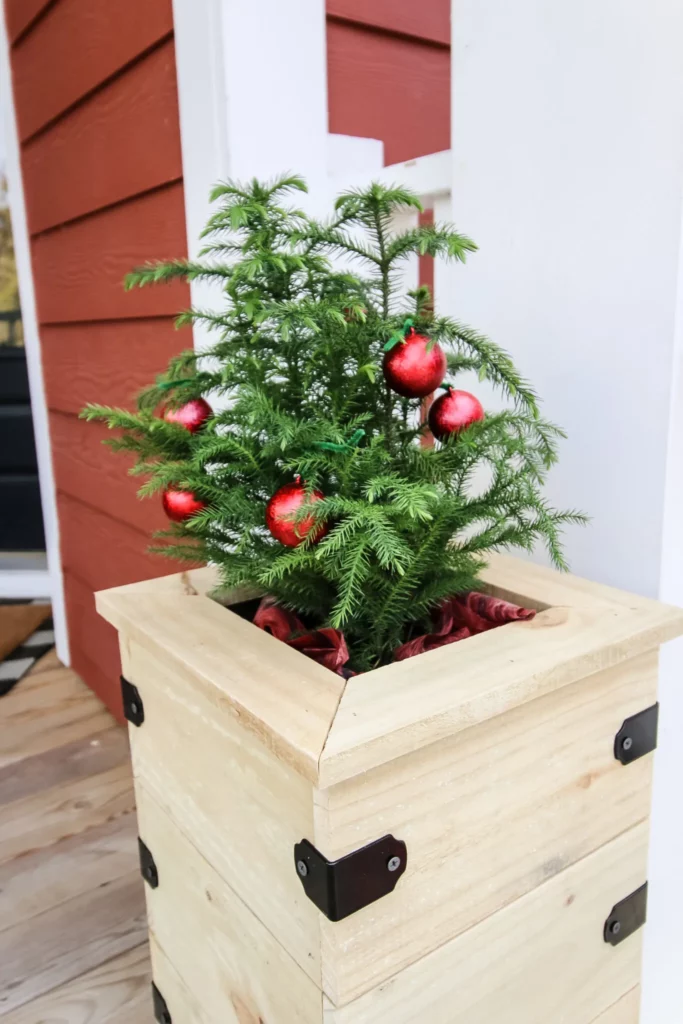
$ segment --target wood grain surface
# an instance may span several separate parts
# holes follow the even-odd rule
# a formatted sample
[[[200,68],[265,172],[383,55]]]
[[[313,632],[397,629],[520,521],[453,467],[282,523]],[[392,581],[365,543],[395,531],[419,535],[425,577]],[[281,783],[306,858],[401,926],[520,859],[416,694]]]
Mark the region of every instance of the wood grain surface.
[[[614,758],[614,738],[624,720],[655,703],[657,683],[657,655],[653,652],[589,677],[467,731],[368,772],[317,795],[315,845],[332,861],[388,833],[401,838],[410,850],[407,873],[378,914],[373,906],[336,924],[321,920],[325,950],[325,990],[336,1004],[345,1004],[520,897],[649,817],[653,756],[644,757],[626,768]]]
[[[71,422],[53,421],[54,463],[57,490],[95,505],[104,479],[102,511],[143,531],[166,522],[138,506],[124,463],[108,462],[95,429],[72,418],[88,400],[119,405],[167,365],[169,357],[188,345],[188,336],[173,335],[169,319],[189,305],[189,289],[181,284],[127,294],[122,287],[125,273],[148,260],[185,256],[187,249],[171,0],[46,0],[6,0],[17,121],[19,129],[36,298],[41,329],[48,399],[56,413],[72,413]],[[120,712],[117,677],[118,660],[113,635],[95,624],[91,598],[77,574],[85,575],[82,563],[64,576],[73,662],[116,712]],[[77,526],[95,532],[89,551],[101,544],[101,519],[90,522],[83,513]],[[127,565],[135,564],[134,579],[151,570],[141,543],[138,563],[129,549]],[[112,535],[107,546],[110,569],[116,540]]]
[[[327,25],[329,128],[331,132],[384,140],[385,164],[391,164],[450,148],[450,50],[420,41],[367,30],[361,25],[329,20]]]
[[[449,48],[451,44],[450,15],[450,0],[426,0],[418,5],[412,0],[327,0],[326,7],[328,18],[338,18],[355,22],[368,27],[385,30],[391,33],[398,33],[433,42]]]
[[[634,828],[413,965],[350,1004],[336,1009],[328,1004],[324,1024],[490,1024],[581,1024],[604,1020],[599,1016],[638,984],[643,936],[641,929],[614,948],[603,940],[604,921],[615,903],[644,883],[647,870],[647,824]],[[606,1018],[608,1024],[630,1024],[628,1003],[623,1014]]]
[[[119,722],[123,722],[120,683],[121,669],[116,631],[97,614],[93,589],[71,574],[66,574],[65,583],[67,619],[69,624],[72,666],[106,705]]]
[[[599,1015],[591,1024],[639,1024],[640,1014],[641,991],[640,986],[636,986],[616,1003]]]
[[[252,735],[285,765],[313,783],[317,780],[318,762],[344,686],[343,679],[207,597],[173,593],[156,595],[150,600],[144,590],[136,595],[133,587],[100,592],[97,596],[97,610],[121,632],[121,650],[125,677],[142,687],[149,672],[141,672],[139,663],[144,659],[157,684],[163,686],[164,673],[172,673],[177,680],[178,694],[188,690],[208,709],[205,717],[208,723],[238,720],[245,746]]]
[[[107,0],[59,0],[58,4],[47,10],[32,32],[26,35],[16,47],[13,54],[14,86],[20,136],[24,141],[143,53],[173,31],[172,0],[119,0],[114,4]]]
[[[49,656],[40,661],[29,675],[7,695],[0,699],[0,720],[2,724],[0,739],[0,769],[29,757],[50,751],[56,742],[56,732],[61,746],[86,737],[94,737],[112,726],[111,717],[74,674],[62,666],[48,661]]]
[[[136,497],[141,480],[130,476],[126,473],[134,460],[125,453],[114,453],[101,442],[113,436],[103,424],[88,424],[73,416],[51,411],[49,416],[53,461],[58,481],[58,489],[86,504],[101,510],[110,517],[121,520],[150,537],[152,531],[168,525],[158,496],[141,501]],[[141,560],[145,550],[144,543],[140,548]]]
[[[5,16],[9,41],[13,43],[39,16],[44,9],[54,4],[55,0],[5,0]]]
[[[138,530],[89,505],[85,505],[62,492],[58,497],[59,512],[63,525],[60,537],[64,570],[94,590],[164,575],[179,568],[176,562],[157,555],[144,555],[151,540],[149,534]]]
[[[133,408],[136,394],[165,369],[169,359],[181,349],[192,347],[192,333],[188,330],[176,331],[172,317],[155,319],[44,325],[41,330],[43,368],[49,409],[78,416],[85,405],[101,395],[103,378],[107,382],[106,399],[107,404]]]
[[[0,703],[0,989],[0,1020],[13,1024],[141,1024],[152,1019],[143,886],[139,871],[131,774],[127,737],[77,676],[48,654]]]
[[[463,730],[649,650],[683,633],[683,610],[593,583],[570,574],[559,573],[510,556],[492,554],[483,578],[492,592],[506,594],[521,603],[545,608],[531,621],[513,623],[406,661],[381,667],[370,674],[353,677],[347,683],[320,762],[320,785],[326,787]]]
[[[148,793],[147,788],[136,780],[141,837],[154,852],[161,885],[156,889],[146,889],[150,929],[154,944],[161,948],[200,1007],[208,1024],[320,1024],[322,1015],[322,994],[319,986],[295,961],[289,952],[225,882],[189,838]],[[173,1020],[194,1022],[186,1005],[182,1014],[178,1006],[178,992],[166,992],[161,975],[158,980]],[[287,913],[273,893],[272,908],[286,919]],[[268,874],[262,874],[262,887],[266,891]],[[297,880],[290,864],[291,877]],[[316,914],[310,918],[315,927]]]
[[[189,289],[180,282],[124,292],[123,278],[133,268],[149,260],[182,257],[187,253],[182,185],[177,183],[41,235],[33,241],[32,251],[39,320],[43,322],[87,321],[154,316],[173,316],[189,306]],[[106,401],[106,379],[102,378],[98,393],[93,400]]]
[[[174,44],[172,38],[133,65],[127,73],[114,79],[23,147],[22,161],[29,229],[34,234],[171,182],[183,178],[179,127],[176,115],[178,101],[176,81]],[[143,152],[146,159],[134,159],[128,155]],[[49,177],[51,184],[49,190],[42,186]],[[147,146],[152,136],[155,145]]]
[[[151,985],[151,972],[148,946],[144,944],[104,962],[91,971],[2,1016],[3,1024],[93,1024],[152,1024],[153,1014],[150,995]],[[186,1024],[201,1024],[198,1020],[188,1020]]]

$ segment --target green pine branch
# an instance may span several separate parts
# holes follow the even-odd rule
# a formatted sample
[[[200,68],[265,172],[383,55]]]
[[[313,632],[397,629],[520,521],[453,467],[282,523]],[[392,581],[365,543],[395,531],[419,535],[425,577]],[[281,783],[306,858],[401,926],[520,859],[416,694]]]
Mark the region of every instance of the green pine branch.
[[[428,288],[403,296],[399,286],[401,265],[407,257],[427,254],[462,264],[477,246],[451,225],[423,225],[397,234],[394,225],[397,211],[422,209],[418,198],[406,189],[376,184],[340,195],[333,217],[323,223],[291,204],[306,187],[298,176],[286,175],[270,182],[223,182],[213,190],[216,207],[203,234],[205,244],[197,259],[150,262],[129,274],[128,288],[178,280],[216,282],[216,307],[184,311],[177,327],[200,325],[211,329],[212,346],[199,354],[188,347],[139,395],[135,411],[91,404],[81,414],[114,430],[109,445],[134,457],[131,473],[142,480],[140,495],[156,502],[168,487],[192,491],[207,506],[185,523],[173,523],[156,538],[153,550],[187,562],[214,561],[225,588],[246,584],[270,593],[313,625],[333,625],[344,630],[356,670],[388,662],[396,646],[430,627],[430,616],[440,600],[474,587],[489,550],[546,547],[555,566],[566,567],[561,534],[586,522],[579,512],[553,509],[543,494],[544,480],[558,457],[563,432],[540,416],[538,397],[506,352],[490,339],[453,318],[436,315]],[[386,387],[383,374],[384,346],[409,319],[417,331],[427,335],[447,353],[447,383],[458,387],[460,374],[473,372],[498,389],[508,406],[431,448],[420,444],[425,427],[422,401],[401,398]],[[265,528],[265,507],[272,494],[299,475],[308,495],[291,520],[299,525],[311,519],[315,527],[297,548],[284,548]],[[195,434],[162,418],[165,410],[204,395],[216,411]]]

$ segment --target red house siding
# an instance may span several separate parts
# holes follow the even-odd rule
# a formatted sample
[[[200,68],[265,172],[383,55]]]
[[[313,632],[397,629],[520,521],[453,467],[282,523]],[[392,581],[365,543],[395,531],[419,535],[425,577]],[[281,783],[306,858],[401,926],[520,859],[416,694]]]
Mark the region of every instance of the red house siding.
[[[173,315],[189,304],[189,293],[183,286],[125,294],[121,283],[126,270],[151,257],[184,255],[186,242],[171,0],[52,0],[6,0],[16,107],[55,472],[70,642],[74,667],[109,705],[118,711],[118,653],[114,631],[95,614],[94,590],[172,571],[167,562],[145,555],[150,531],[165,524],[157,504],[138,502],[135,482],[126,476],[122,460],[109,454],[100,444],[104,430],[81,421],[76,417],[86,400],[128,405],[132,396],[191,338],[174,331]]]
[[[327,0],[329,127],[331,132],[380,139],[385,143],[385,163],[390,164],[450,148],[450,0],[423,0],[418,4],[413,0]]]

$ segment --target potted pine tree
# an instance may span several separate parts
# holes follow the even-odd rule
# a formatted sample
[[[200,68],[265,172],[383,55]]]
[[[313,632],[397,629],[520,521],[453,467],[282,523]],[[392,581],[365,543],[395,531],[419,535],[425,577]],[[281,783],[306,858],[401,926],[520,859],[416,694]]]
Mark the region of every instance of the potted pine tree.
[[[157,1019],[171,1021],[357,1024],[390,1022],[602,1022],[624,1019],[638,981],[651,765],[656,736],[656,660],[658,644],[683,630],[680,611],[562,574],[561,528],[584,517],[551,508],[541,492],[561,431],[541,417],[536,396],[504,351],[475,331],[434,311],[426,288],[403,298],[395,285],[401,261],[419,252],[463,262],[476,245],[451,227],[428,225],[398,234],[390,227],[396,210],[420,205],[409,191],[378,186],[340,196],[333,219],[323,224],[288,205],[303,182],[290,176],[272,184],[220,185],[200,259],[149,264],[129,276],[130,287],[179,278],[213,280],[222,299],[217,311],[192,309],[178,320],[215,329],[213,349],[185,352],[140,396],[136,412],[91,406],[83,414],[120,430],[112,447],[136,453],[142,496],[162,501],[170,522],[154,549],[209,567],[99,594],[99,611],[120,630],[124,709],[129,717],[151,934]],[[499,390],[507,408],[490,414],[460,381],[470,370]],[[557,570],[544,569],[500,553],[541,541]]]

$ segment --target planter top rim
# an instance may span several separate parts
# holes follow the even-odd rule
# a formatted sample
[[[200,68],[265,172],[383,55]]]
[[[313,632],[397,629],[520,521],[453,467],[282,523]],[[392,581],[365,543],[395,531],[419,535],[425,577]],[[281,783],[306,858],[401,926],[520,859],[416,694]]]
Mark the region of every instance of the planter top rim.
[[[214,702],[227,702],[239,719],[282,759],[322,789],[487,720],[584,677],[655,648],[683,632],[683,610],[504,555],[495,554],[481,579],[491,593],[539,611],[534,621],[511,623],[452,645],[345,680],[307,658],[205,596],[216,586],[216,573],[209,567],[99,592],[97,610],[124,635],[142,644],[170,667],[178,668],[209,692]],[[250,595],[234,593],[233,604]]]

